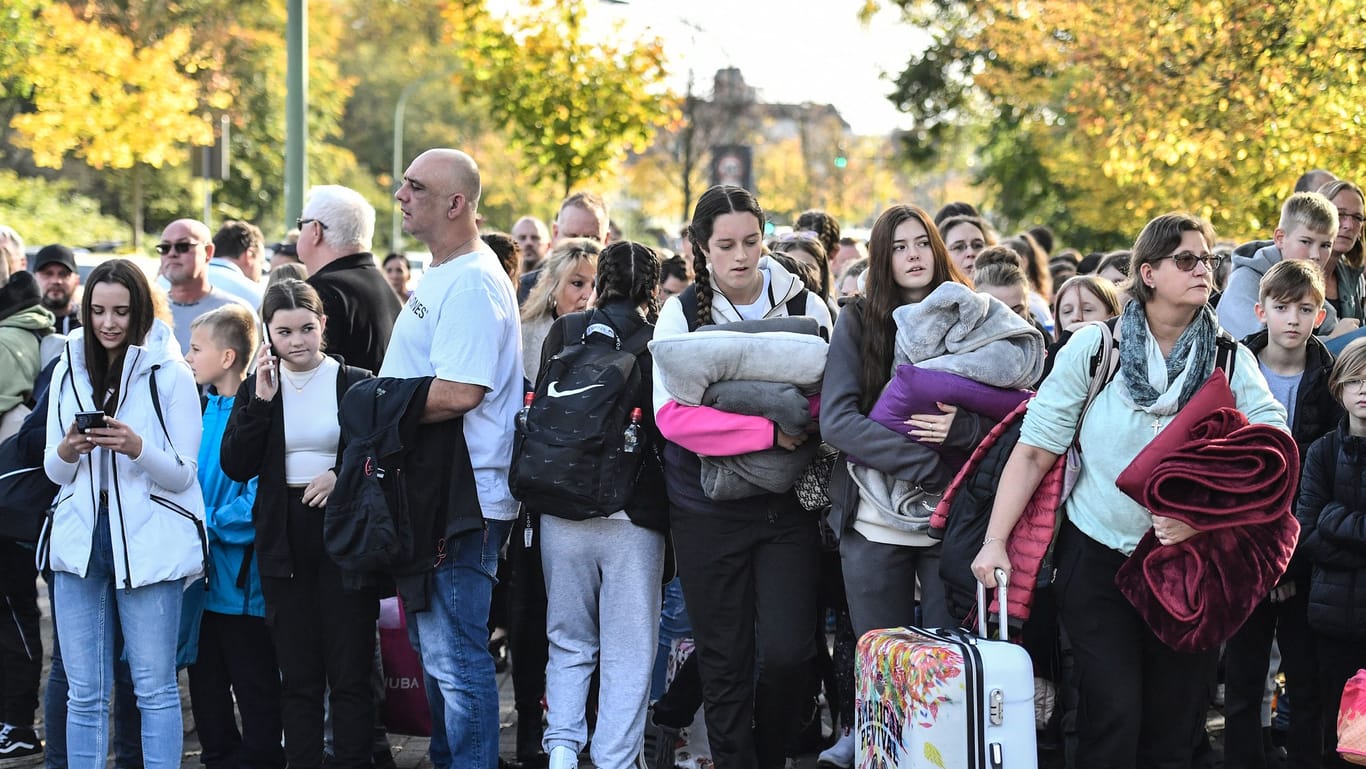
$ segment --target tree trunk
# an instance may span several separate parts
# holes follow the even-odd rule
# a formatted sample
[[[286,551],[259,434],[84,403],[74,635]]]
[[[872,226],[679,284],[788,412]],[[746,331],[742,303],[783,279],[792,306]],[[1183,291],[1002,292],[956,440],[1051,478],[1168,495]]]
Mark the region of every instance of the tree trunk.
[[[141,163],[135,163],[133,167],[132,226],[132,247],[134,251],[141,251],[142,235],[144,227],[143,212],[143,168]]]

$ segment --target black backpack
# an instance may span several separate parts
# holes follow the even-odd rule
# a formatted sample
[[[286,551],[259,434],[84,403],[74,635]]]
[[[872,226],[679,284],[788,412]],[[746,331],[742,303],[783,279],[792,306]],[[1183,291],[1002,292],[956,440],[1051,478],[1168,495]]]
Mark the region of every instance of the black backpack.
[[[525,423],[518,426],[509,478],[511,494],[534,512],[574,520],[609,516],[626,508],[650,445],[644,422],[637,429],[637,450],[631,454],[623,450],[633,408],[649,408],[648,393],[642,393],[642,367],[650,365],[647,350],[655,328],[648,324],[623,341],[604,315],[592,310],[566,316],[565,346],[547,362],[539,376]]]

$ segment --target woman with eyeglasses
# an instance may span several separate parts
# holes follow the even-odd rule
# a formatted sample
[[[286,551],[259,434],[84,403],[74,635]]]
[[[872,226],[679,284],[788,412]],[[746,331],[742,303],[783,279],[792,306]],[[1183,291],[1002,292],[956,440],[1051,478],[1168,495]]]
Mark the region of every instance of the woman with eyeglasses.
[[[976,256],[988,247],[996,244],[997,240],[995,232],[981,219],[975,216],[959,215],[946,218],[939,225],[948,253],[961,272],[971,280],[974,274]]]
[[[1337,180],[1321,187],[1318,191],[1336,207],[1338,214],[1338,228],[1332,248],[1332,255],[1325,268],[1326,300],[1337,312],[1340,328],[1343,320],[1354,319],[1354,324],[1348,321],[1346,328],[1359,327],[1366,318],[1366,307],[1362,306],[1366,294],[1366,281],[1363,277],[1366,263],[1361,237],[1363,228],[1363,215],[1366,210],[1366,197],[1359,186],[1349,181]]]
[[[1131,259],[1132,298],[1117,324],[1119,367],[1113,378],[1092,402],[1079,436],[1083,459],[1079,477],[1067,501],[1067,519],[1055,542],[1056,575],[1053,583],[1061,622],[1072,642],[1080,694],[1076,766],[1189,767],[1205,720],[1208,682],[1213,675],[1218,652],[1181,653],[1163,644],[1115,585],[1116,572],[1150,529],[1162,545],[1178,544],[1198,534],[1188,525],[1150,513],[1116,488],[1115,480],[1131,461],[1180,411],[1214,370],[1219,328],[1209,301],[1213,234],[1208,224],[1187,214],[1168,214],[1149,221],[1135,242]],[[1004,467],[983,545],[971,569],[985,586],[995,587],[994,569],[1012,570],[1005,543],[1044,474],[1072,442],[1091,379],[1089,365],[1102,340],[1100,330],[1089,326],[1078,331],[1059,352],[1052,373],[1044,380],[1023,421],[1019,440]],[[1238,346],[1230,385],[1238,408],[1252,421],[1286,429],[1286,410],[1273,398],[1250,350]]]

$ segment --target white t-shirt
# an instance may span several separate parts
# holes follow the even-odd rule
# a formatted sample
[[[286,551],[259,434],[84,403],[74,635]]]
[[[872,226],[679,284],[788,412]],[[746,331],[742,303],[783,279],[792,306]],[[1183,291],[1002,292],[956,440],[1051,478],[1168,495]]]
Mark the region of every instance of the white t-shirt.
[[[760,270],[763,280],[763,284],[759,293],[754,302],[746,305],[734,304],[736,311],[743,320],[760,320],[765,318],[768,312],[774,305],[769,295],[771,288],[771,276],[769,270]]]
[[[285,472],[287,485],[292,487],[305,486],[320,474],[329,470],[336,464],[340,432],[337,397],[337,378],[340,374],[340,363],[329,357],[324,357],[318,368],[305,372],[295,372],[283,366],[278,369],[282,379],[279,392],[282,397],[285,429]]]
[[[508,490],[508,473],[512,451],[514,418],[522,403],[522,344],[514,288],[493,252],[479,249],[427,270],[396,321],[379,376],[405,378],[433,376],[444,380],[483,387],[487,393],[481,403],[464,416],[463,427],[476,480],[479,501],[485,518],[508,521],[516,517],[517,504]]]

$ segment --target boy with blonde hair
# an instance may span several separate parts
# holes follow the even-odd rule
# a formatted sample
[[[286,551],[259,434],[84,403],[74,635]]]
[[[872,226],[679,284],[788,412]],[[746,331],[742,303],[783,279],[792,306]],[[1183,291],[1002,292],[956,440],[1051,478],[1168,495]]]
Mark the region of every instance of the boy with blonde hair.
[[[1337,209],[1328,199],[1318,193],[1303,192],[1292,195],[1282,206],[1280,219],[1271,244],[1260,249],[1249,257],[1237,255],[1233,256],[1233,268],[1217,309],[1218,323],[1235,338],[1241,339],[1260,330],[1263,326],[1254,309],[1259,299],[1260,281],[1272,266],[1284,260],[1311,260],[1322,270],[1332,256],[1332,245],[1337,233]],[[1328,335],[1335,330],[1337,317],[1330,307],[1317,333]]]

